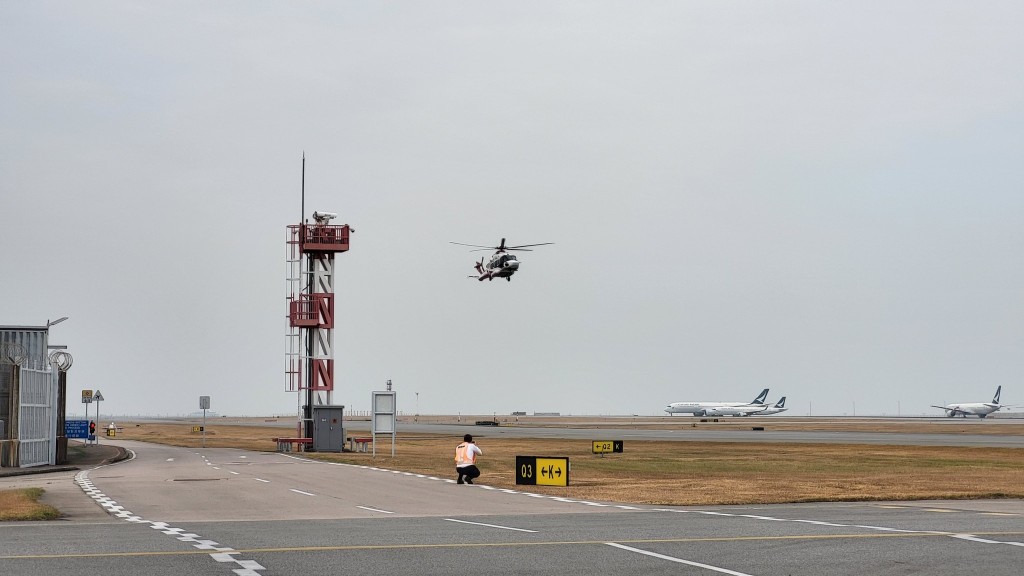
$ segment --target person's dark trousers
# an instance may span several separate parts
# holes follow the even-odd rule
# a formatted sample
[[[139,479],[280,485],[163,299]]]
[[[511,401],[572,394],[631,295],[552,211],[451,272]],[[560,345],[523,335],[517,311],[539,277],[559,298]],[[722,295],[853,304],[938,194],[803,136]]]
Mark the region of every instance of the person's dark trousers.
[[[455,467],[458,475],[457,483],[461,484],[465,482],[471,484],[473,483],[472,480],[480,476],[480,470],[474,465],[471,465],[463,467]]]

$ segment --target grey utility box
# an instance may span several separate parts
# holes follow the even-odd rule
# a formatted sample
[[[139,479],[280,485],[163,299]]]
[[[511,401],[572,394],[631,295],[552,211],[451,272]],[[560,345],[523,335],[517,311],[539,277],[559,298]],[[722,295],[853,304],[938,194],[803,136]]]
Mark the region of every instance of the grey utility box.
[[[343,425],[344,405],[322,405],[313,407],[313,440],[312,447],[315,452],[343,452],[345,436]]]

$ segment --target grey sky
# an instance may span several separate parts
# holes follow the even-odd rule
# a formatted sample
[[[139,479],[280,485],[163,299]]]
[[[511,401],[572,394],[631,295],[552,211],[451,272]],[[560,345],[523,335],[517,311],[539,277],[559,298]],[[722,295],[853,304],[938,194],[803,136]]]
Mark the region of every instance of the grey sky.
[[[300,154],[307,152],[307,210],[331,210],[356,229],[352,251],[338,258],[337,402],[366,411],[371,391],[393,379],[402,411],[432,413],[507,413],[514,410],[599,414],[654,414],[678,400],[750,400],[763,386],[788,397],[793,414],[922,413],[933,403],[987,400],[1001,383],[1004,402],[1024,403],[1024,192],[1024,7],[1018,2],[149,2],[0,2],[0,324],[36,324],[67,315],[51,336],[75,355],[70,388],[102,389],[106,408],[119,413],[178,414],[195,411],[203,394],[220,414],[293,414],[296,396],[283,391],[285,227],[299,221]],[[490,245],[505,236],[512,244],[556,242],[527,254],[513,282],[469,280],[475,256],[448,241]]]

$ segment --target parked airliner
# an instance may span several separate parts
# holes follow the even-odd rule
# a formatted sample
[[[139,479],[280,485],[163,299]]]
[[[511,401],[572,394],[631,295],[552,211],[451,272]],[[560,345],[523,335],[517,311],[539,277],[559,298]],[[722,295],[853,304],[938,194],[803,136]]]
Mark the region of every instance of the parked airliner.
[[[678,414],[691,414],[695,416],[744,416],[757,413],[765,409],[764,401],[767,396],[769,389],[764,389],[754,400],[748,403],[738,402],[677,402],[667,405],[665,411],[671,415]]]
[[[756,413],[756,415],[770,415],[779,413],[783,412],[787,410],[785,407],[786,398],[784,395],[774,406],[767,406],[762,410]]]
[[[1000,404],[1001,386],[998,386],[991,403],[954,403],[943,406],[931,405],[933,407],[942,409],[946,411],[946,416],[950,417],[961,416],[965,418],[969,415],[976,415],[980,418],[984,418],[989,414],[1008,406]]]

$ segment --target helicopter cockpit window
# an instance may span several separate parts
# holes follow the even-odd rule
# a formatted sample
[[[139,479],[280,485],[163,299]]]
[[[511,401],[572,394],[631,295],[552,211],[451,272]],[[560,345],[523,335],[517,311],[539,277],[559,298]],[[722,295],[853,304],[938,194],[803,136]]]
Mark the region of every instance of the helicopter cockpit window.
[[[517,259],[518,258],[514,255],[508,255],[507,259],[511,261],[516,261]]]

